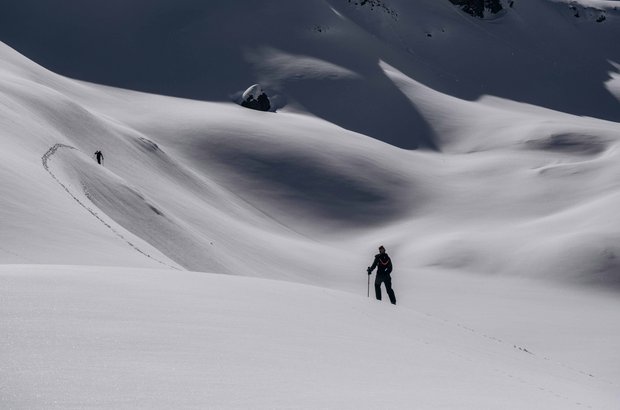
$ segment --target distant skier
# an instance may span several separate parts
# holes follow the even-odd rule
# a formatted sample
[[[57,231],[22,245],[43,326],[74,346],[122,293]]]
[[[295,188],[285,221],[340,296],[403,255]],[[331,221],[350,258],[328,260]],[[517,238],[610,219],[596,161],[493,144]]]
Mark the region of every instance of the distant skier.
[[[96,161],[97,159],[98,164],[102,165],[104,160],[104,158],[102,152],[99,150],[98,149],[95,153]]]
[[[384,246],[379,246],[379,254],[375,255],[373,264],[367,268],[368,275],[371,275],[373,270],[377,267],[377,272],[374,285],[375,287],[376,299],[381,301],[381,283],[384,283],[389,297],[392,304],[396,305],[396,299],[395,294],[392,288],[391,278],[390,274],[392,271],[393,266],[390,258],[386,252]]]

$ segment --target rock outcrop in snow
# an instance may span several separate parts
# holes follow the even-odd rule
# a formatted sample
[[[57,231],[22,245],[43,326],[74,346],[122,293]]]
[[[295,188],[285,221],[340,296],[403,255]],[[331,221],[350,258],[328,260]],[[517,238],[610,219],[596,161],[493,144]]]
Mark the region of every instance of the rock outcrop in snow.
[[[260,111],[270,111],[271,107],[271,103],[269,98],[262,88],[259,84],[254,84],[247,89],[243,94],[241,104],[244,107]]]
[[[506,2],[508,7],[512,7],[514,3],[514,0],[505,1],[507,0],[448,0],[453,4],[460,6],[464,12],[478,18],[487,18],[495,16],[506,8]]]

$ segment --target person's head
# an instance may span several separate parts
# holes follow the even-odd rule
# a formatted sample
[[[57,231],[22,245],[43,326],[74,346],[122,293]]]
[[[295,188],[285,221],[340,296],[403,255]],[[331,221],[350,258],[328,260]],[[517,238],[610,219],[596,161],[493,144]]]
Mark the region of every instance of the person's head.
[[[378,251],[382,254],[385,253],[385,248],[382,244],[378,249],[380,250]]]

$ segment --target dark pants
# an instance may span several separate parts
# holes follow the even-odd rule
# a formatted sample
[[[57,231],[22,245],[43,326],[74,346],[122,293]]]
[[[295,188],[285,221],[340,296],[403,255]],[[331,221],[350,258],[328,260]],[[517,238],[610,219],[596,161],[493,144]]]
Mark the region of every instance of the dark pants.
[[[375,291],[377,300],[382,300],[381,293],[381,283],[384,283],[389,297],[392,304],[396,304],[396,299],[395,294],[392,288],[391,279],[390,274],[377,274],[375,281]]]

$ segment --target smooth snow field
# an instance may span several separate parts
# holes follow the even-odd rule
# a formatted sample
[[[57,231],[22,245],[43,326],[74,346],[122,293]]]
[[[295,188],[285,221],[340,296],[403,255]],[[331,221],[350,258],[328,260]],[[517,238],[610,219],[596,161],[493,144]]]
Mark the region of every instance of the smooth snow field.
[[[520,408],[537,409],[560,408],[613,408],[617,378],[590,374],[587,370],[527,348],[418,310],[372,301],[349,293],[280,281],[158,269],[18,265],[1,267],[3,314],[3,372],[2,395],[4,408],[201,408]],[[588,307],[582,315],[597,311],[613,312],[613,299]],[[534,315],[531,305],[508,320],[523,330],[522,315]],[[537,310],[547,305],[535,296],[529,298]],[[553,296],[553,302],[567,306],[568,296]],[[579,322],[583,332],[589,326]]]
[[[620,50],[620,4],[616,1],[517,0],[497,16],[475,19],[447,1],[250,1],[212,2],[155,0],[89,5],[72,1],[58,5],[26,0],[5,5],[0,21],[0,397],[0,409],[606,409],[620,409]],[[392,278],[398,305],[375,300],[372,280],[365,272],[382,244],[394,263]],[[271,112],[252,111],[237,104],[245,88],[258,82],[273,99]],[[101,166],[93,157],[96,150],[104,152]]]

